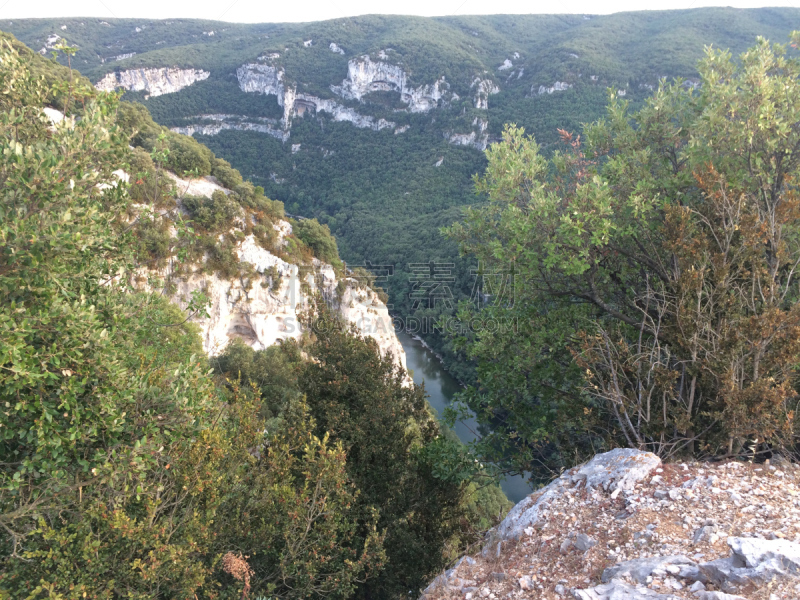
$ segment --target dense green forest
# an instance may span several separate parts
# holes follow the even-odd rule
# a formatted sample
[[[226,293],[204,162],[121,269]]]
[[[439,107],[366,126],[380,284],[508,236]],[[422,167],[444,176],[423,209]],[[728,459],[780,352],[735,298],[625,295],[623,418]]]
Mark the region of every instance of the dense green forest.
[[[200,143],[155,124],[143,106],[119,102],[118,94],[99,93],[79,74],[39,56],[6,34],[0,41],[0,392],[0,598],[16,598],[401,598],[418,589],[507,510],[509,503],[465,447],[435,420],[421,387],[406,384],[406,374],[371,341],[354,334],[318,300],[314,325],[303,338],[257,352],[239,342],[214,359],[205,356],[193,315],[204,309],[201,293],[184,312],[159,292],[143,292],[142,268],[154,273],[168,259],[176,263],[171,278],[202,269],[223,277],[257,278],[235,259],[233,221],[240,218],[259,243],[299,265],[320,257],[337,265],[336,244],[328,229],[310,219],[297,224],[286,245],[274,246],[272,222],[283,216],[283,208]],[[165,171],[194,174],[212,173],[232,191],[207,198],[182,196],[182,211],[175,211],[175,188]],[[61,107],[65,118],[53,121],[44,108]],[[113,173],[121,167],[133,176],[128,184]],[[170,284],[152,277],[148,285],[157,291]]]
[[[59,35],[78,48],[72,64],[94,82],[108,72],[135,68],[175,66],[208,70],[211,76],[175,93],[147,97],[145,92],[128,92],[122,100],[144,102],[158,123],[175,128],[205,122],[197,115],[224,114],[280,120],[283,112],[275,96],[241,92],[235,70],[259,57],[277,55],[271,62],[299,92],[333,100],[364,115],[387,119],[407,131],[360,129],[346,122],[335,122],[327,112],[294,119],[288,141],[252,131],[227,130],[198,138],[296,216],[315,217],[335,234],[342,258],[350,265],[393,265],[393,276],[380,284],[388,289],[394,313],[401,317],[426,317],[425,325],[455,312],[439,299],[418,300],[420,273],[409,265],[435,262],[453,265],[448,289],[455,300],[471,298],[476,281],[472,259],[459,258],[456,244],[442,238],[438,230],[458,219],[464,206],[485,202],[485,196],[475,194],[471,178],[485,169],[486,159],[478,148],[449,144],[447,135],[478,131],[476,120],[486,120],[489,142],[498,140],[505,123],[515,123],[534,136],[548,157],[560,144],[558,129],[576,132],[603,114],[611,89],[639,107],[663,77],[699,81],[696,66],[706,44],[740,53],[760,34],[774,41],[784,41],[800,14],[797,9],[705,9],[624,13],[612,15],[530,15],[432,18],[369,16],[314,23],[248,25],[179,19],[169,21],[76,19],[21,20],[0,24],[35,50],[45,47],[49,35]],[[376,62],[384,50],[387,62],[402,67],[411,86],[430,85],[442,76],[458,96],[428,112],[406,113],[397,92],[372,92],[359,102],[339,97],[330,89],[347,77],[349,60],[367,54]],[[474,381],[473,363],[442,335],[423,335],[462,381]],[[490,80],[500,91],[488,97],[488,109],[476,108],[474,78]],[[539,95],[539,86],[552,87],[557,80],[573,87]],[[344,53],[331,52],[332,42]],[[500,70],[507,59],[513,64]]]

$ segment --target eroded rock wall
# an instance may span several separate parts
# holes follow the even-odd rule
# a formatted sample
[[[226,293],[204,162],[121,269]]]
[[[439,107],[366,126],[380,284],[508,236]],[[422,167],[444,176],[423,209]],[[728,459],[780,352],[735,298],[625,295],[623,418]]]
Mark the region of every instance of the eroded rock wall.
[[[320,295],[332,311],[339,314],[344,322],[354,325],[361,334],[375,340],[383,357],[390,353],[398,366],[406,368],[405,353],[395,333],[392,319],[386,306],[374,291],[350,277],[339,278],[332,266],[314,259],[311,265],[301,266],[289,263],[261,246],[251,234],[237,244],[236,252],[240,261],[252,265],[255,274],[250,279],[226,279],[216,274],[198,273],[187,276],[171,276],[170,266],[158,271],[142,272],[140,287],[148,290],[154,277],[164,283],[169,279],[170,299],[186,309],[195,293],[203,292],[210,301],[206,316],[197,315],[191,318],[200,328],[204,351],[213,356],[221,353],[233,339],[238,338],[259,351],[286,339],[299,339],[305,330],[304,317],[312,316],[315,296]],[[185,180],[172,176],[181,195],[210,197],[214,191],[228,192],[209,177],[195,180]],[[278,246],[292,231],[292,226],[286,220],[275,223]]]
[[[431,84],[412,87],[408,85],[408,77],[406,73],[400,66],[381,61],[372,61],[368,55],[348,61],[348,76],[339,86],[330,86],[333,92],[345,98],[360,101],[369,93],[379,91],[392,91],[400,93],[402,101],[408,105],[408,109],[412,112],[427,112],[438,106],[439,101],[450,95],[449,85],[443,76]]]
[[[95,88],[101,91],[111,92],[118,88],[123,88],[129,91],[144,91],[153,96],[158,96],[179,91],[199,81],[203,81],[210,76],[210,72],[196,69],[165,68],[150,68],[132,69],[109,73],[95,84]]]

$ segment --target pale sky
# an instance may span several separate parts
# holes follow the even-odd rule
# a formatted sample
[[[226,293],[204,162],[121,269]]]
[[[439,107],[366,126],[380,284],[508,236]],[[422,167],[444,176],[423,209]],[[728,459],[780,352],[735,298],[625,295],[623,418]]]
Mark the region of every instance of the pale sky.
[[[0,19],[60,17],[140,18],[144,19],[189,18],[222,20],[234,22],[293,22],[314,21],[367,14],[395,14],[429,16],[484,14],[525,14],[546,13],[605,14],[625,11],[697,8],[708,6],[731,6],[739,8],[753,8],[767,6],[799,7],[800,0],[649,0],[645,2],[633,0],[406,0],[400,2],[391,2],[371,0],[279,0],[219,0],[215,1],[195,0],[0,0]]]

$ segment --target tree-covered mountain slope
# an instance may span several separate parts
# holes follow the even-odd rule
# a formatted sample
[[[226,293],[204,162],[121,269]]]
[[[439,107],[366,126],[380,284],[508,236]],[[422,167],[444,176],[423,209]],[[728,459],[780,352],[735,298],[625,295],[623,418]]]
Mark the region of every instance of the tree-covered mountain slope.
[[[35,50],[45,53],[62,38],[78,48],[72,63],[101,88],[127,88],[124,99],[144,103],[158,123],[196,137],[266,191],[266,196],[283,202],[290,214],[319,218],[336,235],[342,256],[348,263],[391,266],[392,275],[382,282],[399,317],[433,317],[450,312],[453,302],[470,297],[475,281],[468,263],[458,258],[456,246],[442,239],[438,229],[458,219],[463,206],[483,201],[473,191],[472,176],[486,167],[482,150],[498,137],[505,123],[515,122],[537,137],[547,154],[559,147],[558,128],[573,131],[603,114],[609,90],[638,105],[663,78],[686,77],[688,86],[697,83],[696,63],[707,44],[741,52],[760,35],[782,43],[800,16],[800,9],[711,9],[661,12],[655,11],[609,15],[530,15],[430,18],[371,16],[303,24],[242,24],[176,19],[167,21],[76,19],[26,20],[0,23]],[[457,376],[469,377],[441,336],[427,336]],[[435,272],[444,278],[436,283],[434,269],[410,266],[434,262],[454,265]],[[412,327],[431,329],[430,319]]]
[[[86,78],[39,56],[5,33],[0,39],[0,399],[0,598],[243,598],[407,598],[503,515],[508,503],[498,486],[487,485],[482,465],[434,418],[422,387],[412,386],[398,361],[389,359],[376,336],[360,336],[357,322],[389,318],[380,298],[346,273],[329,230],[312,219],[286,220],[282,207],[200,143],[154,123],[145,108],[97,91]],[[297,334],[297,319],[313,317],[313,327]]]

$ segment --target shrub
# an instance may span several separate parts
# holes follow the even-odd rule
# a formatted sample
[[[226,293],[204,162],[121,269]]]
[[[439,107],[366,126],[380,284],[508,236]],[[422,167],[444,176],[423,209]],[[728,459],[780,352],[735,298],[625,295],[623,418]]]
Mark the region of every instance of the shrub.
[[[335,239],[327,225],[322,225],[315,219],[304,219],[293,222],[293,234],[312,250],[315,257],[324,262],[333,265],[340,268],[342,264],[339,258],[338,249]]]
[[[219,181],[222,186],[230,190],[234,190],[243,183],[242,175],[225,160],[220,158],[214,158],[212,162],[211,174]]]
[[[213,193],[211,198],[199,197],[183,197],[182,202],[183,206],[189,213],[195,226],[209,233],[218,233],[230,230],[236,218],[242,215],[242,208],[224,193],[218,190]]]

